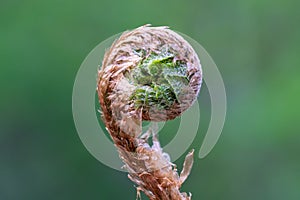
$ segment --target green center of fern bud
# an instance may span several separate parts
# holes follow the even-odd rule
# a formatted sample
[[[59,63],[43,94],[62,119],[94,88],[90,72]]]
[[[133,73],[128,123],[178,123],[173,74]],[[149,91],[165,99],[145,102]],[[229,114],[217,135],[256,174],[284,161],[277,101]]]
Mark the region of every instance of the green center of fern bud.
[[[135,89],[132,94],[130,98],[136,108],[142,108],[147,110],[151,109],[160,110],[166,110],[176,103],[180,104],[183,96],[185,95],[185,92],[189,86],[189,82],[186,63],[182,62],[184,61],[177,60],[175,55],[167,51],[157,54],[152,52],[146,56],[144,51],[139,50],[135,52],[142,57],[142,59],[139,64],[126,75],[130,83],[134,85]]]

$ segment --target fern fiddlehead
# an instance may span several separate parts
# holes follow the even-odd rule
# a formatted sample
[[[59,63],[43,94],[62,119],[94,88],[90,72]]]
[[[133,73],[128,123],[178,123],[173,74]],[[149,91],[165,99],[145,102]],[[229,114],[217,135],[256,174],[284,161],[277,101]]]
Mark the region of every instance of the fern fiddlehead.
[[[198,58],[192,47],[180,36],[166,27],[157,27],[143,26],[134,30],[123,33],[112,45],[105,55],[100,69],[98,75],[98,85],[97,89],[104,122],[116,146],[129,174],[129,178],[137,185],[139,190],[143,191],[151,200],[176,200],[191,199],[191,197],[185,193],[179,191],[181,185],[188,175],[192,164],[192,152],[187,155],[183,171],[179,177],[175,167],[165,155],[160,146],[154,129],[153,144],[152,148],[147,142],[148,138],[142,135],[141,122],[144,120],[155,121],[164,121],[173,119],[190,107],[197,97],[202,81],[202,75],[201,66]]]

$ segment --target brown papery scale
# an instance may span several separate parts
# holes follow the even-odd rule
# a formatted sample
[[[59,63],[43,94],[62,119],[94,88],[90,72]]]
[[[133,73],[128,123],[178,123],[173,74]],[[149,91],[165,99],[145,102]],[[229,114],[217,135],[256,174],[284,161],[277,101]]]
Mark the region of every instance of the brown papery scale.
[[[173,119],[180,115],[191,106],[196,99],[199,92],[202,80],[202,74],[200,62],[197,55],[189,43],[176,33],[166,27],[153,27],[146,25],[130,31],[124,32],[105,53],[101,68],[98,74],[98,84],[97,89],[103,120],[107,129],[113,140],[130,178],[137,185],[138,195],[141,190],[152,200],[191,200],[191,195],[180,191],[180,187],[189,175],[193,162],[193,149],[186,157],[182,172],[178,174],[175,164],[172,164],[167,153],[163,152],[157,137],[157,127],[155,122],[165,121]],[[152,121],[153,125],[144,134],[142,130],[142,120]],[[148,139],[152,134],[153,146],[148,145]]]

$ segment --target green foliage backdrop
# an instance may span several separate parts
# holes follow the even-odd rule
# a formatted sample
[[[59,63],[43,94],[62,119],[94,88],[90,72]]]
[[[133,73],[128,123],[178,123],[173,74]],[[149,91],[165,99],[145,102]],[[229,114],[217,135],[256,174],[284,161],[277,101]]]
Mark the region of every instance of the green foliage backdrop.
[[[4,0],[0,1],[0,95],[0,200],[71,199],[75,200],[88,199],[92,200],[135,199],[135,189],[124,173],[115,171],[105,166],[92,157],[82,144],[76,132],[72,118],[71,103],[73,82],[78,68],[88,52],[100,42],[112,35],[148,23],[155,25],[168,25],[173,29],[184,33],[195,39],[206,48],[218,66],[223,76],[228,95],[228,109],[227,118],[223,133],[217,145],[208,157],[202,160],[196,160],[191,176],[183,186],[183,190],[193,192],[193,199],[226,200],[259,200],[298,200],[300,196],[300,138],[299,115],[300,89],[299,69],[300,63],[299,54],[300,50],[299,1],[260,0],[196,1],[155,0],[151,1],[134,0],[128,1],[101,1],[89,0],[85,1]],[[210,117],[210,108],[209,95],[204,84],[200,94],[201,122],[198,136],[191,147],[198,151]],[[172,136],[166,134],[162,140],[168,141]],[[181,169],[182,157],[177,163]],[[165,132],[172,132],[176,125]]]

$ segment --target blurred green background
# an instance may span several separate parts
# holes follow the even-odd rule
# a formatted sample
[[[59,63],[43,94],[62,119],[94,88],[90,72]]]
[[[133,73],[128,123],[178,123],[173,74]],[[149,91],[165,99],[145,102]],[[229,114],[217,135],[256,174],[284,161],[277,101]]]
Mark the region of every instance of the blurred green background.
[[[228,102],[227,120],[220,140],[209,156],[202,160],[196,159],[192,174],[183,186],[182,191],[193,192],[193,199],[264,200],[300,200],[300,128],[299,124],[300,80],[299,76],[300,68],[300,26],[299,1],[259,0],[229,1],[173,1],[143,1],[139,0],[125,1],[84,1],[0,0],[0,57],[1,61],[0,78],[0,200],[71,199],[109,200],[114,199],[135,199],[135,190],[125,173],[118,172],[105,166],[91,156],[80,141],[74,126],[72,115],[72,88],[76,73],[85,57],[97,44],[114,34],[148,23],[155,25],[166,25],[195,39],[206,48],[218,66],[224,80],[227,92]],[[201,126],[196,139],[190,148],[196,148],[197,154],[210,118],[210,106],[209,95],[204,84],[199,99],[201,110]],[[180,170],[183,158],[176,162]]]

